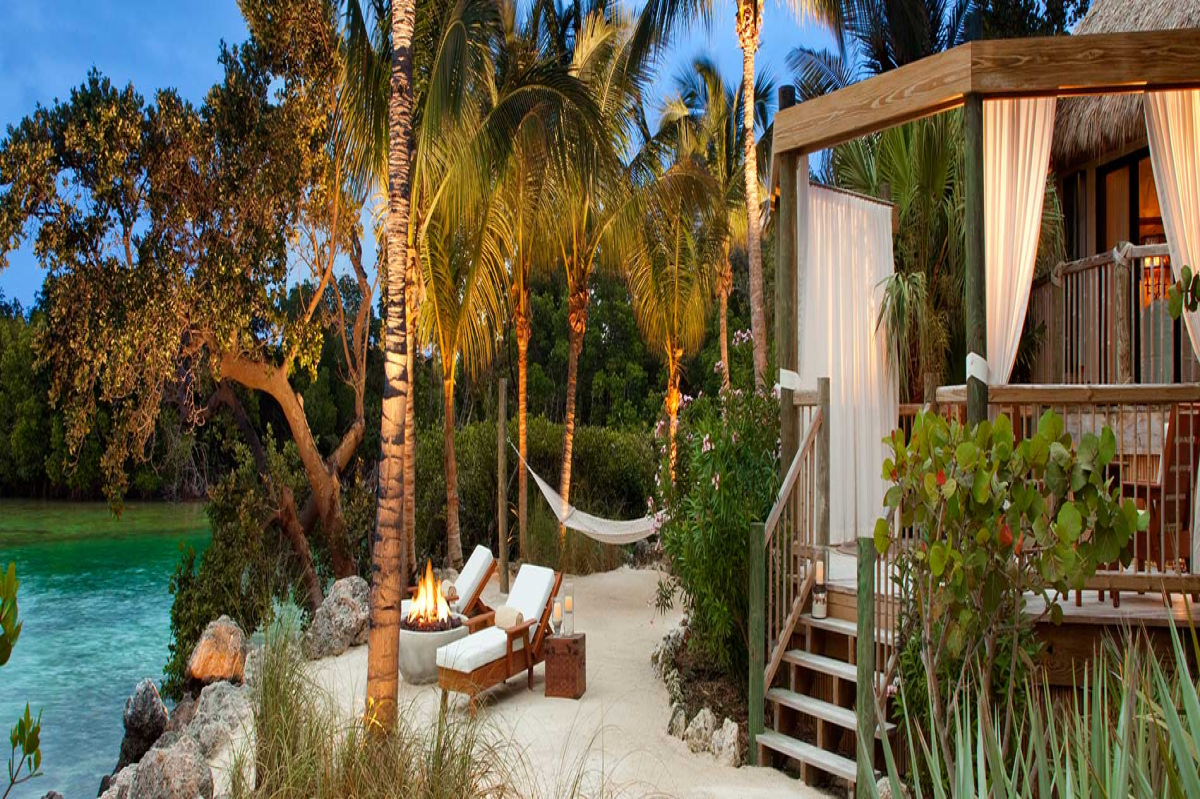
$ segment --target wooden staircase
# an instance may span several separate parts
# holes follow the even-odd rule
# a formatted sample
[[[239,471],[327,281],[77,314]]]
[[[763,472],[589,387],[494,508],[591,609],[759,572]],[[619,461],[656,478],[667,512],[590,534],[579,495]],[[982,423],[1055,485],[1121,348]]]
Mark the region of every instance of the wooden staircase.
[[[828,777],[845,783],[852,791],[857,778],[857,716],[855,712],[857,625],[848,616],[854,607],[854,594],[830,590],[830,617],[816,620],[807,610],[800,617],[773,683],[766,690],[767,711],[766,730],[757,737],[760,764],[796,768],[806,783],[815,784]],[[877,735],[895,733],[895,724],[882,725]]]

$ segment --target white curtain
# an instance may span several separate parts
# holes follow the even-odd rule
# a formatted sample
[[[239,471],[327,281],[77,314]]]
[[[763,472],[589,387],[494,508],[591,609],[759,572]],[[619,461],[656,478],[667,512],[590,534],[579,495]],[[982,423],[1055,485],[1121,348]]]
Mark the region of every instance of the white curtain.
[[[1054,119],[1056,98],[987,99],[984,103],[984,164],[985,256],[987,314],[987,349],[988,383],[1006,384],[1015,362],[1024,324],[1036,258]]]
[[[807,186],[807,167],[799,177],[798,232],[803,259],[798,283],[801,291],[799,310],[800,343],[799,376],[802,389],[815,389],[818,377],[829,377],[831,390],[830,429],[831,468],[830,543],[836,545],[872,534],[875,521],[882,513],[885,485],[879,476],[886,450],[881,440],[894,429],[898,418],[898,382],[889,365],[883,328],[875,327],[882,296],[882,282],[893,274],[893,248],[890,206],[818,186]]]
[[[1196,90],[1149,92],[1144,95],[1144,108],[1154,177],[1174,276],[1178,279],[1183,265],[1189,265],[1195,272],[1200,266],[1200,154],[1200,93]],[[1200,314],[1188,313],[1185,318],[1188,334],[1194,348],[1199,352]]]
[[[1145,93],[1143,102],[1155,183],[1174,275],[1178,280],[1183,265],[1191,266],[1194,272],[1200,265],[1200,122],[1200,92],[1192,90]],[[1192,549],[1192,570],[1200,559],[1200,481],[1194,493]],[[1199,353],[1200,313],[1185,313],[1185,323],[1193,347]]]

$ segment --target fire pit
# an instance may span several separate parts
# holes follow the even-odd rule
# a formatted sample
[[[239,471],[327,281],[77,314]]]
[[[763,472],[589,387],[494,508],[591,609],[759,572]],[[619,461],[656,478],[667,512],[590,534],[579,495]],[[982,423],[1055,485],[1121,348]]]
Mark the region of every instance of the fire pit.
[[[467,636],[468,630],[461,615],[452,613],[434,577],[431,563],[427,563],[426,575],[418,582],[417,592],[407,616],[401,620],[399,648],[400,672],[405,682],[412,684],[422,684],[434,682],[437,678],[436,653],[438,648]]]

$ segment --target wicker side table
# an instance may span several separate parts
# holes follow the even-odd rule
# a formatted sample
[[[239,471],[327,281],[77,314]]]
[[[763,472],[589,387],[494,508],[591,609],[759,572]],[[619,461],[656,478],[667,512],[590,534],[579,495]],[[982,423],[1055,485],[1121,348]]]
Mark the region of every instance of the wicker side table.
[[[545,696],[578,699],[586,692],[586,636],[582,632],[567,636],[550,636],[545,639]]]

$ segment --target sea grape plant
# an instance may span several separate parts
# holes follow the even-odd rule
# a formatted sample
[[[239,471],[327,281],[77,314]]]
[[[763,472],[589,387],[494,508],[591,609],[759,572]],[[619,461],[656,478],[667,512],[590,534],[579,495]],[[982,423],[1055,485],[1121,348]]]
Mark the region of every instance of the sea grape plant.
[[[1185,308],[1190,312],[1196,312],[1200,307],[1200,273],[1194,273],[1190,267],[1185,265],[1180,272],[1180,278],[1168,287],[1168,311],[1173,319],[1179,319]]]
[[[6,799],[15,787],[39,775],[41,760],[40,743],[41,713],[34,720],[27,703],[23,716],[19,717],[10,734],[11,751],[8,766],[8,784],[0,799]],[[0,575],[0,667],[7,664],[21,631],[23,624],[18,617],[17,592],[19,584],[16,574],[15,563],[10,563],[6,572]]]
[[[1098,565],[1129,561],[1128,542],[1142,521],[1132,500],[1120,501],[1113,490],[1110,469],[1117,451],[1112,429],[1083,434],[1076,446],[1058,414],[1048,410],[1032,429],[1022,429],[1019,437],[1005,414],[971,428],[928,411],[916,415],[909,438],[899,429],[885,441],[891,453],[883,463],[883,478],[891,483],[885,497],[886,515],[875,523],[876,550],[885,556],[895,546],[893,578],[902,589],[906,634],[919,634],[921,655],[944,758],[951,763],[950,738],[944,721],[955,711],[962,685],[978,682],[985,707],[1006,706],[1010,719],[1016,680],[1005,680],[1007,697],[993,697],[993,675],[1025,667],[1036,619],[1047,615],[1056,625],[1062,619],[1061,599],[1095,573]],[[961,677],[941,683],[946,659],[961,664]],[[1030,609],[1029,597],[1042,599]],[[961,679],[974,673],[979,680]]]

